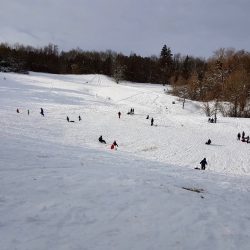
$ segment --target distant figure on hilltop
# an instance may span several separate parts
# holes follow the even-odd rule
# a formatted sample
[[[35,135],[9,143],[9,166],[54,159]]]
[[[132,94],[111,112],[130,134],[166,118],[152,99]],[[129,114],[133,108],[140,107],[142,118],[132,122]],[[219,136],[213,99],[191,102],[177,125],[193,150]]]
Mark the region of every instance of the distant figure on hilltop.
[[[153,126],[154,120],[155,119],[151,118],[151,126]]]
[[[102,143],[106,144],[106,142],[107,141],[103,140],[102,135],[101,135],[98,140],[99,140],[100,143]]]
[[[207,163],[206,158],[205,158],[200,162],[201,166],[201,170],[205,170]]]
[[[241,136],[240,131],[237,135],[238,140],[240,140]]]
[[[44,112],[43,108],[39,108],[41,109],[40,113],[43,117],[44,116]]]
[[[118,115],[118,116],[120,120],[121,113],[119,110]]]

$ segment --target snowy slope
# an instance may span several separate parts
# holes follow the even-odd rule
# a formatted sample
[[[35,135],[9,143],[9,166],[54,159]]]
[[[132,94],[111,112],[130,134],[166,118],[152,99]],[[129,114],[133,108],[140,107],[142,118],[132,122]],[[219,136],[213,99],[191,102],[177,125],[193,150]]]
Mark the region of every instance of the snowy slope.
[[[250,145],[235,140],[237,133],[243,130],[250,135],[250,119],[236,119],[219,117],[218,124],[209,124],[198,103],[188,101],[184,110],[175,97],[166,95],[162,86],[124,83],[116,85],[110,78],[99,75],[86,75],[82,76],[38,74],[24,75],[0,73],[0,160],[0,236],[1,249],[7,250],[14,249],[140,249],[249,249],[250,241],[249,191]],[[193,169],[204,156],[209,162],[207,171],[198,171]],[[110,145],[116,139],[120,147],[116,151],[110,151]],[[154,117],[156,126],[150,127],[150,121],[145,119],[147,114]],[[99,144],[97,140],[100,134],[108,141],[108,145]],[[201,193],[192,192],[182,187],[201,189]],[[132,106],[135,110],[135,115],[131,116],[126,114]],[[39,113],[40,107],[44,107],[45,117],[41,117]],[[213,145],[207,146],[203,143],[210,137]],[[67,115],[76,123],[66,123]],[[80,123],[77,119],[79,113],[83,119]],[[121,120],[117,115],[118,110],[122,112]],[[20,115],[15,112],[16,108],[20,108]]]

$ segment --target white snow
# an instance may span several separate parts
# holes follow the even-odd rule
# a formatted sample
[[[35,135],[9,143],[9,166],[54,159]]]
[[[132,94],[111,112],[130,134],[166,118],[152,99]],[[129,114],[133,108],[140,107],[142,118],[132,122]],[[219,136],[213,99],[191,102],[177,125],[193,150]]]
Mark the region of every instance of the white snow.
[[[250,136],[250,119],[243,119],[219,117],[216,124],[209,123],[198,102],[187,101],[184,109],[176,97],[164,94],[164,86],[149,84],[138,84],[126,82],[118,84],[104,75],[58,75],[35,73],[28,75],[0,73],[0,244],[0,250],[42,250],[46,249],[61,250],[120,249],[124,250],[183,249],[250,249],[250,195],[250,145],[236,140],[237,133],[244,131]],[[193,170],[205,156],[209,162],[206,171]],[[118,144],[118,150],[112,152],[109,147],[115,139]],[[150,120],[146,120],[147,115],[154,118],[156,126],[150,126]],[[97,142],[100,135],[107,141],[107,145]],[[182,188],[202,189],[200,194]],[[130,108],[135,108],[135,115],[126,115]],[[209,137],[213,141],[211,146],[204,145]],[[66,120],[66,115],[76,122],[70,124]],[[45,118],[39,114],[41,106],[44,110]],[[121,119],[118,119],[118,111],[122,112]],[[78,115],[82,116],[82,121],[78,122]],[[30,116],[26,115],[29,108]],[[18,107],[21,113],[16,113]]]

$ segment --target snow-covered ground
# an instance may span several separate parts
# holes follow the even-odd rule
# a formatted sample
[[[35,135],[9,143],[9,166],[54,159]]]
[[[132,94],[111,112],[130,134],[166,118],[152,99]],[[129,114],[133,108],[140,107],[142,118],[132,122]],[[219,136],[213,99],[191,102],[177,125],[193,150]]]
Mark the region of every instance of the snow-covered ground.
[[[250,145],[236,140],[237,133],[244,131],[250,136],[250,119],[240,119],[219,117],[216,124],[209,124],[198,102],[187,101],[184,109],[176,97],[164,94],[165,87],[157,85],[124,83],[117,84],[107,77],[100,75],[57,75],[33,73],[25,75],[0,73],[0,242],[1,250],[86,249],[116,249],[142,250],[165,249],[249,249],[250,245],[250,153]],[[208,161],[207,171],[193,170],[205,156]],[[118,151],[110,151],[110,145],[115,139],[119,145]],[[147,115],[154,118],[156,126],[150,126],[150,120],[146,120]],[[107,141],[107,145],[97,142],[100,135]],[[130,108],[135,108],[135,115],[126,115]],[[211,146],[204,145],[209,137],[213,141]],[[183,188],[200,189],[200,194]],[[70,124],[66,120],[66,115],[76,122]],[[45,112],[45,118],[39,114],[41,106]],[[117,111],[122,112],[121,119],[118,119]],[[80,114],[83,121],[77,121]],[[30,116],[26,115],[29,108]],[[21,113],[16,113],[18,107]]]

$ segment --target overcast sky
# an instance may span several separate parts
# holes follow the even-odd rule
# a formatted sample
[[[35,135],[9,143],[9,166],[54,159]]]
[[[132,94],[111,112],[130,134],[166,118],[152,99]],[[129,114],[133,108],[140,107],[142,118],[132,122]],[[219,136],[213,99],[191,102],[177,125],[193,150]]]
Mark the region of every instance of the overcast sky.
[[[35,46],[43,46],[49,43],[57,44],[59,49],[68,50],[79,47],[84,50],[104,51],[109,49],[129,55],[132,52],[145,56],[158,55],[164,43],[170,47],[173,53],[178,53],[206,57],[211,56],[216,49],[223,47],[233,47],[237,49],[244,49],[250,51],[250,0],[0,0],[0,42],[19,43]]]

